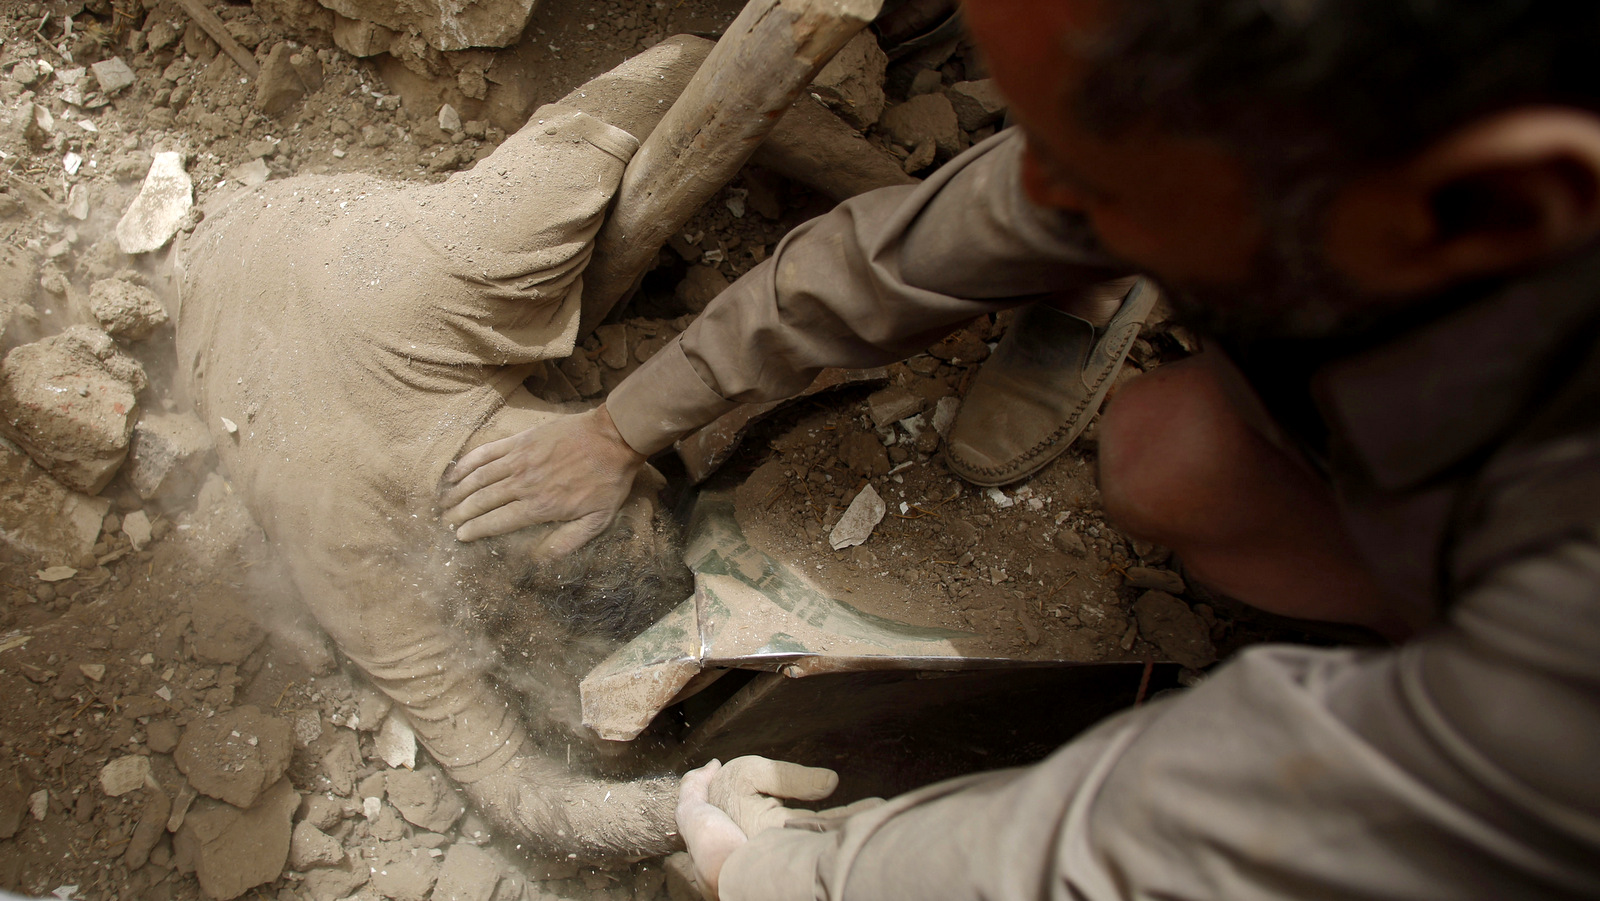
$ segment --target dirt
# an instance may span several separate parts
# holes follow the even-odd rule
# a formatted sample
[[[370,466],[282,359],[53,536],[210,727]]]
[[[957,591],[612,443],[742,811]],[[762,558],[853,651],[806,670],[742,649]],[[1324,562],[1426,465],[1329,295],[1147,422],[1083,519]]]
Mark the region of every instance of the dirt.
[[[291,589],[282,563],[227,482],[176,378],[168,250],[126,255],[116,229],[159,153],[177,153],[193,185],[193,210],[171,224],[182,235],[202,220],[210,203],[240,186],[297,175],[356,173],[417,183],[437,182],[489,155],[532,109],[676,32],[715,36],[740,8],[734,0],[542,3],[513,47],[440,53],[399,34],[389,52],[358,59],[333,42],[328,11],[292,0],[208,4],[263,69],[267,93],[168,0],[55,0],[0,9],[0,351],[59,358],[82,382],[60,422],[44,416],[0,451],[0,889],[83,899],[306,898],[654,899],[669,895],[660,860],[607,871],[532,856],[496,837],[422,754],[414,771],[388,763],[408,727],[347,667]],[[987,321],[890,373],[900,406],[925,420],[916,436],[893,420],[874,425],[866,392],[818,395],[763,425],[718,478],[738,482],[746,529],[860,607],[906,621],[985,631],[1001,653],[1048,652],[1082,660],[1145,659],[1171,646],[1197,652],[1231,635],[1232,613],[1184,598],[1137,616],[1129,576],[1139,565],[1169,573],[1167,554],[1131,543],[1103,522],[1093,485],[1092,438],[1000,503],[942,469],[934,426],[1005,325]],[[674,237],[628,310],[528,384],[551,401],[600,397],[673,337],[720,287],[759,263],[790,228],[830,207],[833,200],[751,166]],[[948,101],[924,100],[890,117],[895,133],[876,125],[872,83],[844,73],[824,92],[895,165],[917,173],[993,131],[991,96],[970,85],[951,95],[962,128],[951,131]],[[889,67],[888,111],[909,97],[984,79],[981,61],[954,45]],[[835,553],[826,536],[852,498],[870,481],[890,509],[866,544]],[[1159,329],[1141,342],[1135,359],[1149,367],[1190,350],[1182,330]]]

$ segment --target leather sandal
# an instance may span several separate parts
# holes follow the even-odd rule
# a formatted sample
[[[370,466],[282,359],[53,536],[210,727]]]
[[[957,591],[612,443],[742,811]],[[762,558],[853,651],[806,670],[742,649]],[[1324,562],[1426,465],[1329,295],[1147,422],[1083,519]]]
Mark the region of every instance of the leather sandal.
[[[945,454],[947,467],[962,480],[984,487],[1005,485],[1034,474],[1067,449],[1093,419],[1159,294],[1154,285],[1142,277],[1130,288],[1116,314],[1103,329],[1042,303],[1023,308],[973,382],[949,433]]]

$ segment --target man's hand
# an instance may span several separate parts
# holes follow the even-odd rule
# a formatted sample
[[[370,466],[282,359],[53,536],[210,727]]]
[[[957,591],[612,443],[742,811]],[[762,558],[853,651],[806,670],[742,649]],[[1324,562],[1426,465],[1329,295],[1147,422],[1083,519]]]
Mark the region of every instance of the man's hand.
[[[686,773],[680,784],[680,793],[676,816],[679,831],[684,840],[694,865],[696,879],[702,891],[710,901],[717,901],[720,872],[728,857],[748,840],[746,834],[727,813],[708,801],[708,788],[722,767],[720,761],[712,760],[708,765]]]
[[[723,810],[746,835],[753,836],[767,829],[783,827],[798,818],[808,819],[815,816],[811,811],[786,809],[778,799],[814,801],[826,798],[838,787],[838,776],[833,770],[811,767],[752,755],[736,758],[720,768],[708,788],[710,803]]]
[[[444,521],[456,527],[456,538],[465,541],[506,534],[531,525],[550,522],[562,523],[544,542],[540,552],[554,558],[570,553],[608,528],[631,492],[633,482],[647,458],[632,449],[623,439],[603,405],[583,414],[560,417],[515,435],[481,446],[462,457],[445,473],[446,490],[441,498]]]

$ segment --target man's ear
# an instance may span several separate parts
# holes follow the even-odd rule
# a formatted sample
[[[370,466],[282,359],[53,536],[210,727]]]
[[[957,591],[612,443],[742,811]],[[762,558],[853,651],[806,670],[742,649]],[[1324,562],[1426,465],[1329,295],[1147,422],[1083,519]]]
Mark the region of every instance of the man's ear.
[[[1575,108],[1529,106],[1484,118],[1438,141],[1405,163],[1356,180],[1334,197],[1326,232],[1329,260],[1360,289],[1375,294],[1398,296],[1430,293],[1458,283],[1530,267],[1587,243],[1600,234],[1600,115]]]

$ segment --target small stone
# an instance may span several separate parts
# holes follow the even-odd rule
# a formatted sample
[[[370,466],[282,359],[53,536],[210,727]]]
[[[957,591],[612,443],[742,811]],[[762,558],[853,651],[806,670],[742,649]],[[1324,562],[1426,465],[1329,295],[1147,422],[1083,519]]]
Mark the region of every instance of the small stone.
[[[863,478],[874,478],[886,475],[891,467],[886,448],[875,435],[863,432],[856,432],[849,435],[839,443],[838,457],[850,470],[854,474]]]
[[[1053,543],[1058,550],[1064,553],[1082,558],[1088,556],[1088,550],[1082,538],[1072,529],[1063,527],[1054,536]]]
[[[271,178],[271,172],[263,159],[257,158],[232,168],[227,175],[228,179],[246,188],[252,188],[263,184]]]
[[[314,794],[306,795],[302,802],[299,814],[301,820],[324,832],[329,831],[345,820],[351,811],[347,802],[334,798],[330,794]]]
[[[439,873],[439,864],[433,857],[418,849],[408,849],[397,854],[391,859],[373,864],[375,871],[371,875],[371,886],[381,895],[394,901],[426,901]]]
[[[675,298],[691,311],[698,312],[705,309],[706,305],[731,284],[718,268],[701,264],[697,264],[690,267],[684,278],[679,282],[674,291]]]
[[[153,720],[148,724],[146,732],[146,744],[152,752],[163,754],[169,754],[176,748],[180,739],[180,731],[177,725],[170,719],[163,718]]]
[[[1184,580],[1176,573],[1167,570],[1138,566],[1127,568],[1126,573],[1129,585],[1136,588],[1154,590],[1176,595],[1184,594],[1186,587]]]
[[[959,127],[970,132],[998,123],[1005,115],[1007,102],[991,78],[974,81],[961,81],[952,86],[945,92],[957,116]]]
[[[240,665],[265,640],[265,632],[241,603],[225,596],[213,596],[195,601],[191,606],[192,626],[194,630],[192,649],[197,660],[203,663],[218,665]]]
[[[135,73],[121,57],[114,57],[95,63],[90,67],[102,93],[107,96],[113,95],[133,85],[136,80]]]
[[[287,769],[293,750],[290,726],[285,720],[265,714],[254,706],[243,706],[225,714],[191,722],[185,730],[174,757],[179,769],[199,792],[242,808],[250,808],[266,789],[275,783]]]
[[[913,148],[931,139],[939,152],[950,157],[959,152],[961,136],[956,115],[949,99],[942,92],[912,97],[903,103],[890,107],[884,112],[879,124],[890,139],[904,147]]]
[[[290,866],[297,870],[306,870],[317,867],[338,865],[345,860],[345,851],[339,842],[310,823],[303,821],[294,827],[291,840],[289,859]]]
[[[141,499],[178,499],[192,496],[210,465],[214,453],[210,434],[198,417],[189,412],[171,413],[144,411],[136,422],[132,436],[129,458],[125,468],[129,481]]]
[[[598,358],[601,363],[614,370],[620,370],[627,366],[630,358],[627,328],[625,324],[617,323],[597,327],[595,333],[601,344],[601,348]]]
[[[576,393],[583,397],[592,397],[604,391],[603,376],[599,365],[592,361],[581,348],[575,350],[573,354],[556,364],[561,372],[566,376]]]
[[[92,283],[90,294],[90,310],[105,331],[114,337],[131,341],[141,340],[150,336],[155,330],[169,321],[168,314],[155,293],[148,288],[120,279],[104,279]]]
[[[317,868],[306,874],[302,883],[304,896],[314,901],[335,901],[349,897],[358,889],[367,884],[370,877],[370,867],[365,863],[348,862],[342,865],[329,868]]]
[[[103,664],[80,664],[78,668],[83,675],[91,681],[97,683],[101,682],[104,678],[106,671],[106,666]]]
[[[41,789],[29,795],[29,811],[34,820],[42,822],[47,815],[49,804],[49,792],[45,789]]]
[[[193,204],[192,181],[184,168],[182,154],[175,152],[162,152],[156,154],[139,194],[116,225],[116,236],[121,252],[131,255],[153,251],[166,245],[188,217]]]
[[[465,805],[438,770],[429,767],[413,771],[398,771],[390,773],[387,783],[388,799],[408,822],[429,831],[444,833],[465,813]]]
[[[858,493],[830,534],[829,539],[830,546],[835,550],[861,545],[870,537],[877,524],[882,521],[887,511],[886,505],[870,483]]]
[[[462,131],[463,125],[460,115],[452,105],[443,103],[438,112],[438,125],[441,130],[451,134]]]
[[[166,832],[166,827],[171,814],[171,802],[163,791],[157,788],[146,786],[147,800],[124,854],[124,862],[130,870],[135,870],[145,865],[154,849]]]
[[[937,69],[921,69],[912,79],[908,93],[911,97],[934,93],[942,88],[942,75]]]
[[[88,189],[87,185],[80,183],[72,186],[69,190],[66,211],[69,216],[80,221],[87,220],[90,211]]]
[[[368,21],[347,18],[342,15],[334,14],[333,21],[332,38],[337,46],[354,57],[363,58],[374,56],[388,51],[394,41],[395,33],[387,28]]]
[[[817,75],[810,87],[811,92],[854,128],[864,131],[878,121],[884,109],[885,99],[883,88],[888,59],[870,29],[864,29],[843,46]]]
[[[896,422],[916,415],[924,410],[927,405],[926,399],[901,386],[891,386],[873,393],[867,397],[868,414],[876,428],[886,428]]]
[[[218,801],[199,800],[188,813],[173,839],[178,858],[191,860],[202,890],[212,899],[224,901],[240,896],[250,889],[278,878],[287,862],[292,834],[291,818],[300,799],[287,779],[280,779],[264,792],[259,802],[246,811]]]
[[[415,766],[417,744],[415,734],[409,723],[400,711],[394,709],[385,720],[374,741],[375,753],[389,766],[395,768],[411,768]]]
[[[946,438],[954,424],[961,402],[957,397],[947,396],[937,399],[931,419],[931,424],[936,434],[942,438]]]
[[[445,855],[432,896],[432,901],[491,901],[500,878],[496,861],[487,851],[465,842],[459,842],[451,846]]]
[[[1139,629],[1139,634],[1156,645],[1167,656],[1175,662],[1192,669],[1198,669],[1216,661],[1216,654],[1205,621],[1180,599],[1159,590],[1150,590],[1140,596],[1133,606]]]
[[[118,758],[105,765],[100,772],[100,781],[103,792],[112,797],[119,797],[144,785],[147,779],[151,779],[151,770],[148,758],[140,755],[127,755]]]
[[[954,365],[967,365],[984,361],[990,355],[990,349],[987,343],[970,329],[964,329],[947,336],[938,343],[929,348],[930,355]]]
[[[279,116],[307,94],[307,88],[291,59],[294,52],[287,42],[280,42],[271,49],[265,62],[260,67],[255,100],[257,109],[269,116]]]
[[[19,551],[52,565],[41,572],[54,576],[56,572],[64,572],[63,579],[76,575],[76,569],[62,564],[76,561],[92,551],[111,501],[70,490],[49,474],[11,442],[0,438],[0,540]]]
[[[923,170],[934,163],[937,155],[937,148],[935,143],[931,138],[917,145],[906,158],[902,167],[907,174],[914,174]]]

